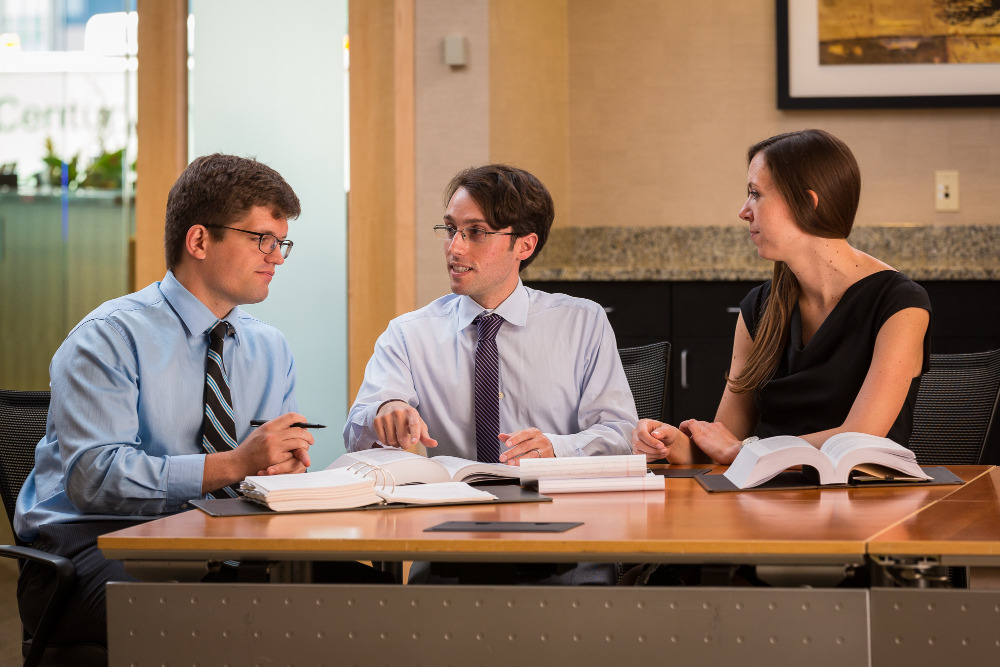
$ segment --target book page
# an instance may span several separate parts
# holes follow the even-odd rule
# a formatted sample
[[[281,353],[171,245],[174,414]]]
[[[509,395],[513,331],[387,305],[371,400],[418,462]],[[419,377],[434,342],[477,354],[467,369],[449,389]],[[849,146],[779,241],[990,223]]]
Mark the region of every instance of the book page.
[[[888,477],[892,471],[901,472],[910,477],[921,479],[931,478],[920,468],[912,451],[889,439],[862,433],[846,432],[829,437],[821,449],[833,462],[837,472],[837,482],[848,483],[851,469],[870,464],[866,472],[874,476]]]
[[[862,433],[846,432],[829,437],[820,449],[836,464],[849,452],[864,448],[873,451],[883,451],[903,456],[912,455],[911,451],[889,439]]]
[[[423,456],[397,448],[374,448],[355,452],[349,452],[341,456],[329,465],[327,469],[343,468],[358,463],[387,470],[392,476],[397,485],[451,481],[451,477],[447,470],[440,464]]]
[[[466,483],[460,482],[445,482],[439,483],[423,484],[399,487],[392,490],[382,489],[376,489],[377,493],[388,502],[394,502],[414,504],[430,504],[460,502],[487,502],[498,499],[494,494],[473,487]]]
[[[647,472],[645,455],[597,455],[590,456],[522,459],[520,463],[520,479],[522,484],[535,484],[540,478],[561,477],[583,478],[588,477],[615,477],[644,476]]]
[[[452,456],[435,456],[431,460],[443,466],[447,471],[450,479],[457,481],[480,481],[501,478],[519,478],[519,472],[517,467],[499,463],[491,463],[479,462]]]

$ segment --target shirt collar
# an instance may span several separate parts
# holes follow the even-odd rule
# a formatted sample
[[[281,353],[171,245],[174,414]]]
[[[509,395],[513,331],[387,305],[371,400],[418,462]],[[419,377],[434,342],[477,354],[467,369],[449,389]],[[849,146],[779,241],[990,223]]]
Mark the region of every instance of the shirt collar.
[[[519,278],[517,285],[512,293],[493,311],[501,316],[506,322],[518,326],[524,326],[526,323],[529,305],[528,291]],[[460,330],[470,325],[475,318],[485,310],[484,308],[467,295],[461,295],[458,310],[458,324]]]
[[[160,290],[164,297],[177,314],[187,330],[188,336],[201,336],[205,334],[214,326],[218,319],[200,300],[191,293],[177,280],[172,271],[168,271],[160,284]],[[241,335],[240,318],[242,312],[237,306],[223,319],[228,322],[238,343]]]

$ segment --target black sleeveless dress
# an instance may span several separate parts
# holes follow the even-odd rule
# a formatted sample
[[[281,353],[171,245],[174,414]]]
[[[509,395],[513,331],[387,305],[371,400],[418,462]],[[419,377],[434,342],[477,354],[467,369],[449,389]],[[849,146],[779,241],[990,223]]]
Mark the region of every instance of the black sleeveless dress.
[[[773,378],[753,394],[760,419],[755,433],[762,437],[777,435],[799,435],[834,428],[844,422],[859,392],[871,364],[876,338],[881,327],[891,316],[903,309],[915,307],[931,311],[930,301],[924,289],[901,273],[885,269],[866,277],[851,285],[806,346],[802,344],[801,319],[797,306],[793,311],[790,323],[790,336]],[[756,335],[760,317],[771,288],[771,280],[750,291],[741,303],[742,315],[752,338]],[[906,446],[911,432],[913,407],[920,381],[919,376],[912,381],[906,400],[887,437]],[[930,325],[924,339],[922,374],[927,370],[930,352]]]

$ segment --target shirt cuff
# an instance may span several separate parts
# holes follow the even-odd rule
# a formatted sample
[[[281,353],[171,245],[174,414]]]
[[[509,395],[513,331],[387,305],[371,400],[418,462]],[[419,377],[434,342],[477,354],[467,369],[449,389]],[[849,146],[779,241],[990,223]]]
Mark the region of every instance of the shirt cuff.
[[[191,500],[201,498],[206,454],[174,455],[168,458],[167,485],[166,489],[168,502],[172,505],[178,507]]]

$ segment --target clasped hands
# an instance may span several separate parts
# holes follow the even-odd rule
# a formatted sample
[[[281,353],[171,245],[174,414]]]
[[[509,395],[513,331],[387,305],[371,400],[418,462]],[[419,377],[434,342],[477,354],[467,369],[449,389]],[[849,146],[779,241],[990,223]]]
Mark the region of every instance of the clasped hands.
[[[691,419],[682,422],[676,427],[653,419],[641,419],[632,431],[632,451],[637,454],[644,454],[648,461],[666,459],[671,463],[693,463],[702,462],[702,453],[717,463],[731,464],[739,450],[741,441],[722,422],[708,422]]]
[[[437,441],[430,437],[427,426],[415,408],[400,400],[393,400],[385,403],[380,407],[373,421],[373,426],[380,442],[388,446],[399,447],[405,450],[413,450],[419,444],[432,448],[437,446]],[[499,439],[508,449],[499,456],[499,462],[518,466],[521,457],[555,457],[554,450],[551,442],[539,429],[532,427],[507,434],[499,433]]]

